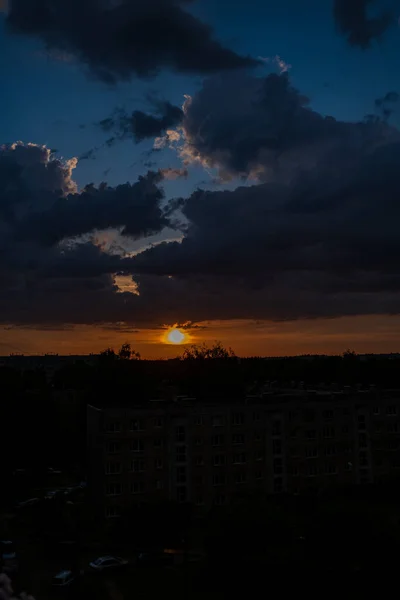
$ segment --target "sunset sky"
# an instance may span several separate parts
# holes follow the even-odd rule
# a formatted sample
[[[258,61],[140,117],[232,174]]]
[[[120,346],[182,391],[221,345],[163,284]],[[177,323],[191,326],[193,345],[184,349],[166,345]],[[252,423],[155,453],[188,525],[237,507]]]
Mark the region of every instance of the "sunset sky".
[[[400,95],[400,36],[398,3],[393,0],[237,0],[146,0],[12,0],[0,2],[0,72],[3,84],[0,105],[0,352],[86,354],[128,341],[145,357],[172,357],[182,352],[182,345],[167,344],[166,333],[173,326],[185,333],[185,343],[221,341],[242,356],[319,353],[400,351]]]

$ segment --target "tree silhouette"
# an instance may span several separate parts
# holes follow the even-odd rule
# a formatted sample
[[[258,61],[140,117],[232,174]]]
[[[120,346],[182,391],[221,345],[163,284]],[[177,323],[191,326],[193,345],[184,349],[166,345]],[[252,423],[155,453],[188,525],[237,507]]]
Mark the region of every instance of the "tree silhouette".
[[[182,360],[196,360],[221,359],[236,358],[234,351],[230,348],[226,349],[221,342],[217,341],[212,346],[208,346],[204,343],[200,345],[192,345],[185,349],[182,355]]]

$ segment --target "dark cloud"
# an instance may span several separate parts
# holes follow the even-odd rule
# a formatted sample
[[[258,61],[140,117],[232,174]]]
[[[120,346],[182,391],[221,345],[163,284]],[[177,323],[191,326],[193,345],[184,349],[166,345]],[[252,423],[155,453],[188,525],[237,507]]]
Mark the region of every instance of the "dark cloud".
[[[396,92],[392,91],[387,93],[384,97],[380,98],[375,101],[375,106],[377,110],[381,113],[383,119],[388,120],[393,113],[396,105],[398,105],[400,99],[400,95]]]
[[[281,173],[284,180],[297,176],[299,172],[316,169],[324,161],[342,161],[344,165],[353,158],[354,150],[365,144],[371,146],[387,135],[387,131],[380,126],[340,122],[332,117],[324,117],[310,108],[308,99],[292,87],[287,74],[278,75],[274,74],[264,78],[252,76],[244,71],[211,77],[204,81],[202,88],[185,102],[181,137],[176,146],[185,163],[199,162],[206,167],[218,169],[220,178],[226,180],[236,177],[267,180]]]
[[[111,301],[118,292],[117,306],[122,302],[112,276],[120,270],[124,259],[123,255],[105,251],[96,241],[96,232],[116,227],[121,235],[136,239],[160,232],[166,225],[173,226],[169,218],[173,213],[172,204],[167,203],[161,208],[164,196],[159,184],[165,176],[160,172],[149,172],[134,184],[125,184],[113,188],[103,184],[98,187],[89,185],[79,192],[72,176],[77,160],[62,161],[54,157],[46,147],[19,143],[0,147],[0,266],[2,319],[7,320],[19,310],[22,320],[35,319],[35,310],[48,322],[41,310],[49,311],[49,318],[58,310],[52,303],[59,303],[59,317],[62,318],[61,294],[77,300],[80,294],[84,297],[90,296],[95,303],[96,294]],[[76,307],[71,306],[65,314],[65,321],[69,322]],[[40,300],[40,307],[34,307],[35,298]],[[80,308],[75,314],[79,321]]]
[[[61,56],[73,56],[88,67],[96,77],[110,83],[128,79],[133,75],[144,77],[156,74],[161,68],[168,68],[184,73],[188,72],[204,74],[232,68],[251,66],[258,63],[252,59],[240,56],[223,46],[213,38],[211,29],[184,9],[190,0],[149,0],[142,2],[130,0],[11,0],[7,22],[11,29],[15,32],[38,37],[44,41],[48,50]]]
[[[375,0],[334,0],[334,18],[340,33],[345,37],[350,45],[366,49],[370,47],[373,41],[381,38],[393,21],[393,16],[387,11],[379,11],[379,3]],[[373,16],[369,16],[369,8],[373,9],[378,4],[378,14]]]
[[[321,116],[309,108],[305,99],[291,87],[286,75],[260,79],[242,75],[229,78],[211,78],[185,107],[183,156],[193,159],[193,155],[232,176],[252,174],[258,185],[244,185],[232,191],[197,191],[184,200],[177,199],[161,209],[162,195],[159,184],[165,173],[149,173],[135,184],[114,188],[89,186],[79,193],[71,177],[75,162],[63,163],[36,146],[5,148],[0,165],[0,313],[3,323],[126,323],[131,327],[228,319],[294,319],[369,314],[391,314],[400,313],[400,244],[397,225],[400,218],[400,132],[382,119],[369,123],[345,123]],[[99,228],[117,227],[133,237],[170,224],[177,208],[181,208],[186,224],[175,241],[157,244],[136,255],[96,242],[95,234],[81,235]],[[120,286],[118,276],[131,276],[138,287]]]
[[[285,112],[289,130],[283,128],[281,117],[275,124],[275,144],[280,150],[279,169],[269,168],[269,181],[249,187],[240,187],[233,191],[213,192],[198,191],[188,198],[182,210],[190,225],[182,242],[164,243],[149,249],[132,259],[131,271],[136,274],[142,298],[168,298],[167,306],[158,308],[164,317],[193,320],[242,318],[289,319],[380,313],[398,313],[400,309],[400,245],[396,225],[400,216],[400,182],[397,175],[400,167],[400,132],[381,121],[373,123],[341,123],[333,120],[328,122],[317,114],[305,114],[297,101],[289,103],[294,91],[286,87],[289,98],[280,95],[279,105],[292,107]],[[252,128],[247,127],[247,121],[239,120],[240,130],[225,128],[225,148],[233,148],[244,130],[252,140]],[[218,164],[233,171],[234,160],[231,155],[220,152]],[[256,153],[260,168],[270,164],[270,153]],[[289,156],[298,157],[295,171]],[[301,121],[310,124],[308,137]],[[219,114],[223,113],[219,102]]]
[[[174,106],[167,101],[153,101],[152,103],[156,114],[151,114],[136,110],[130,115],[123,110],[119,110],[115,111],[114,115],[101,121],[98,125],[106,132],[112,132],[113,136],[112,138],[113,142],[124,139],[131,138],[137,143],[149,138],[154,138],[162,135],[169,129],[180,124],[183,117],[183,112],[181,108]]]

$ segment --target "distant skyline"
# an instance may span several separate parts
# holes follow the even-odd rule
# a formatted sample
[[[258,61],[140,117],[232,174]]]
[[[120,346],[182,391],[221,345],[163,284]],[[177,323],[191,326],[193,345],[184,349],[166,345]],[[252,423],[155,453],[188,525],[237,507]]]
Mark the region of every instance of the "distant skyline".
[[[400,351],[400,246],[397,225],[400,214],[400,89],[399,80],[400,50],[399,7],[391,0],[240,1],[234,4],[224,0],[150,0],[145,4],[132,0],[12,0],[0,6],[0,73],[5,84],[0,103],[0,352],[87,354],[128,341],[146,358],[178,356],[183,347],[164,343],[165,328],[184,323],[193,343],[220,341],[240,355],[338,354],[349,347],[360,353]]]

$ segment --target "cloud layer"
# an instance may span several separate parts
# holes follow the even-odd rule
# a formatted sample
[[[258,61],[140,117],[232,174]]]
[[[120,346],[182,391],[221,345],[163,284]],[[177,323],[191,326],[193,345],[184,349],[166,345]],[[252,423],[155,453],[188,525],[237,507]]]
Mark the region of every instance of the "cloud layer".
[[[374,40],[379,40],[393,22],[393,17],[388,11],[379,10],[379,2],[376,0],[334,0],[334,18],[339,31],[347,40],[350,45],[365,49],[369,48]],[[377,6],[378,13],[373,16],[369,16],[369,10]]]
[[[37,37],[44,41],[49,50],[73,55],[81,62],[98,78],[110,83],[128,79],[133,75],[144,77],[156,74],[161,68],[168,68],[184,73],[196,73],[205,74],[227,69],[255,65],[256,61],[239,55],[223,46],[213,38],[211,29],[185,9],[191,0],[148,0],[142,3],[135,0],[48,0],[10,0],[8,23],[13,31]]]
[[[386,117],[352,123],[322,116],[310,108],[306,98],[292,87],[287,74],[258,78],[242,72],[207,79],[197,94],[186,102],[177,148],[187,162],[199,161],[218,170],[221,177],[246,178],[246,184],[232,191],[196,191],[187,198],[165,203],[160,185],[162,179],[186,175],[185,169],[149,172],[136,183],[111,188],[105,185],[78,190],[72,177],[76,161],[59,161],[44,147],[19,144],[3,147],[0,153],[0,272],[2,279],[0,314],[3,322],[22,324],[85,323],[127,323],[133,326],[150,326],[218,319],[295,319],[370,314],[392,314],[400,312],[400,245],[397,226],[400,216],[400,132],[388,123]],[[96,242],[96,231],[112,227],[131,237],[147,236],[170,225],[176,208],[180,207],[187,223],[182,241],[161,243],[135,255]],[[119,276],[131,276],[138,286],[118,288]],[[397,96],[391,93],[378,101],[377,109],[397,101]]]

